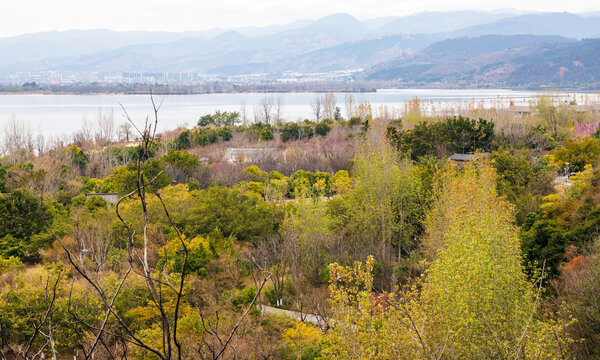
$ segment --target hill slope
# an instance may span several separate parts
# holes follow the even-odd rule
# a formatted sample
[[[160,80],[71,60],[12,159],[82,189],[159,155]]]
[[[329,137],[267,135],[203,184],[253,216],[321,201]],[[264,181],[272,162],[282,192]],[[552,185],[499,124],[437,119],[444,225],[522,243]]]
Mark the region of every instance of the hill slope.
[[[561,37],[522,35],[503,36],[499,35],[489,35],[481,37],[447,40],[436,43],[410,57],[397,59],[374,67],[364,72],[361,77],[370,80],[386,80],[417,84],[437,83],[452,84],[466,84],[474,86],[497,86],[542,88],[547,87],[594,88],[600,84],[600,39],[577,41]]]

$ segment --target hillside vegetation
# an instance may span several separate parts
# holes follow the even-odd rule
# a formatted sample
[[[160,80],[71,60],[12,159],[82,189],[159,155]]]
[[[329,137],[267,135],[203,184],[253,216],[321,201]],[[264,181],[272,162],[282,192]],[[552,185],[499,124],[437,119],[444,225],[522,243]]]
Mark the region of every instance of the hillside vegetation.
[[[33,140],[20,122],[12,121],[4,130],[0,174],[0,350],[4,358],[191,359],[594,359],[600,356],[599,304],[600,148],[600,112],[596,102],[589,98],[541,96],[526,113],[509,106],[481,107],[474,103],[442,116],[426,116],[426,105],[416,97],[403,109],[376,108],[367,103],[348,105],[345,118],[327,93],[313,119],[283,123],[274,108],[256,115],[255,123],[244,125],[239,113],[200,114],[197,126],[156,133],[160,119],[159,98],[148,121],[116,124],[110,116],[100,116],[92,129],[87,125],[64,141]],[[454,161],[448,158],[457,153],[472,161]]]

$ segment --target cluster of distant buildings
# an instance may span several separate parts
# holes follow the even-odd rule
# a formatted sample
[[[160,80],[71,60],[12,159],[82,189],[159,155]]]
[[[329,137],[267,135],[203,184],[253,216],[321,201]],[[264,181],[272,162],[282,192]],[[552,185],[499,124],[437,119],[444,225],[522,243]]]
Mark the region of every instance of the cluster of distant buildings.
[[[195,85],[205,83],[223,82],[242,85],[253,84],[314,82],[319,81],[347,81],[352,79],[353,75],[363,69],[348,70],[316,73],[306,73],[288,72],[272,74],[268,73],[260,74],[227,75],[213,74],[207,74],[196,72],[124,72],[120,74],[107,74],[95,72],[89,73],[81,73],[69,71],[60,72],[56,71],[24,72],[18,72],[10,74],[0,74],[0,84],[19,86],[23,84],[32,83],[47,85],[102,84],[106,85],[117,84],[150,84],[173,85]]]

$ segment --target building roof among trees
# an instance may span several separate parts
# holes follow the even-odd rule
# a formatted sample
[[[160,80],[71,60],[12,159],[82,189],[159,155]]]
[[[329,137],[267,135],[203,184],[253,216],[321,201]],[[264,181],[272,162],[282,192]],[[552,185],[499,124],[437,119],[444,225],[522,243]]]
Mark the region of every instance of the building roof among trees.
[[[489,153],[485,152],[481,153],[474,153],[464,154],[456,153],[449,157],[450,160],[460,162],[466,162],[476,160],[482,158],[487,158],[489,155]]]

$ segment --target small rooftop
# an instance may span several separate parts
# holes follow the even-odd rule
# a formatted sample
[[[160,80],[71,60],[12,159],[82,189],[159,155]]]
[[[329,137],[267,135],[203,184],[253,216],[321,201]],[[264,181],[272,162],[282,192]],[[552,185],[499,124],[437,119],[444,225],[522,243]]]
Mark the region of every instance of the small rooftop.
[[[262,160],[265,156],[272,157],[276,156],[281,155],[285,156],[282,151],[275,148],[228,148],[222,160],[230,163],[241,162],[243,163],[248,162],[253,162]]]
[[[86,193],[86,198],[88,198],[88,199],[93,196],[98,196],[102,198],[109,203],[115,204],[118,202],[119,198],[119,194],[117,193]]]
[[[456,153],[449,157],[450,160],[458,162],[468,162],[488,157],[490,153],[484,152],[482,153],[472,153],[464,154]]]

